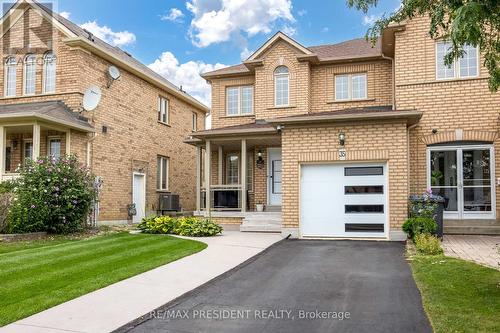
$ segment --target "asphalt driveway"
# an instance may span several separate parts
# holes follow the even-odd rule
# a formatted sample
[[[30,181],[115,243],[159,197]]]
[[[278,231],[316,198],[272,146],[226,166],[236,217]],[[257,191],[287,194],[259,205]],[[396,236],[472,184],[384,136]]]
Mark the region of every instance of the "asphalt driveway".
[[[404,245],[399,243],[356,241],[305,241],[291,240],[278,243],[249,262],[209,283],[120,329],[121,332],[313,332],[433,332],[424,312],[419,292],[412,277],[410,269],[403,256]]]

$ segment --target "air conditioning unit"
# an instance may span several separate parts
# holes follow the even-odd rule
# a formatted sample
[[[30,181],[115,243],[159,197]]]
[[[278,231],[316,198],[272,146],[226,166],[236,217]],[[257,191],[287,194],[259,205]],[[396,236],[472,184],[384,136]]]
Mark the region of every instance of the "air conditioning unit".
[[[168,193],[170,194],[160,194],[159,199],[159,210],[162,211],[180,211],[180,200],[179,196],[180,195]]]

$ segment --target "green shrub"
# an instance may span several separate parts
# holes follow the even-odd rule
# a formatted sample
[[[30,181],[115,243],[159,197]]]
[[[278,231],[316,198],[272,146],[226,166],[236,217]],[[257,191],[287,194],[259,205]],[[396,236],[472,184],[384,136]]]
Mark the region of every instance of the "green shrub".
[[[9,180],[0,183],[0,194],[7,193],[12,193],[14,188],[16,187],[16,182],[11,180]]]
[[[402,228],[405,233],[410,237],[408,238],[414,239],[416,235],[423,234],[421,233],[433,234],[437,231],[437,224],[434,219],[427,217],[413,217],[406,220]]]
[[[184,217],[179,219],[174,231],[175,234],[183,236],[198,237],[207,237],[214,236],[221,233],[223,230],[223,228],[209,219],[200,219],[193,217]]]
[[[222,227],[210,220],[193,217],[184,217],[177,219],[166,216],[146,218],[138,225],[138,229],[145,233],[160,234],[173,234],[191,237],[205,237],[214,236],[221,233],[224,229]]]
[[[427,233],[423,233],[421,234],[417,234],[414,239],[416,248],[418,253],[424,255],[439,255],[443,253],[439,239]]]
[[[84,226],[89,213],[96,198],[96,192],[94,188],[94,177],[86,167],[81,167],[75,156],[56,158],[46,157],[34,161],[28,160],[25,166],[20,169],[20,177],[16,182],[16,186],[13,191],[15,197],[8,217],[9,233],[20,233],[46,231],[52,233],[68,233],[80,231]]]
[[[138,228],[145,233],[154,234],[169,234],[173,233],[176,222],[174,218],[167,216],[161,216],[159,217],[146,218],[139,224]]]

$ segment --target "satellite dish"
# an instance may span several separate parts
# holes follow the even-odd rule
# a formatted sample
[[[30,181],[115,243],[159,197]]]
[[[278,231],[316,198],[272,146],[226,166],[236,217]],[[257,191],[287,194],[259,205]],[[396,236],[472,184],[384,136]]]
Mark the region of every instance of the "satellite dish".
[[[84,110],[88,111],[92,111],[97,108],[100,102],[102,95],[101,89],[97,86],[93,85],[88,88],[85,93],[83,99],[83,106]]]
[[[109,75],[111,79],[116,80],[120,78],[121,76],[120,70],[116,67],[114,66],[110,66],[108,69],[108,75]]]

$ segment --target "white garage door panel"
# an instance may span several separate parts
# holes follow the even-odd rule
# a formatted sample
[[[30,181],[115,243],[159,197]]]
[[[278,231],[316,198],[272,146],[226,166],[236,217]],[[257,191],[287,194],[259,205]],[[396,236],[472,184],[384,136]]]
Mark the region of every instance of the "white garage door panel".
[[[387,209],[387,171],[385,165],[377,164],[358,164],[340,165],[327,164],[323,165],[303,165],[301,171],[301,195],[300,199],[301,219],[301,234],[305,237],[385,237],[387,233]],[[345,176],[345,168],[371,166],[383,167],[383,175],[374,175],[364,176],[360,175],[350,176]],[[364,231],[360,232],[346,231],[346,224],[384,225],[384,231]],[[346,206],[351,206],[355,210],[376,209],[382,207],[382,212],[346,212]],[[384,188],[382,193],[363,193],[367,190],[375,191],[375,186]],[[355,188],[350,188],[350,192],[346,193],[346,187],[359,186]]]

